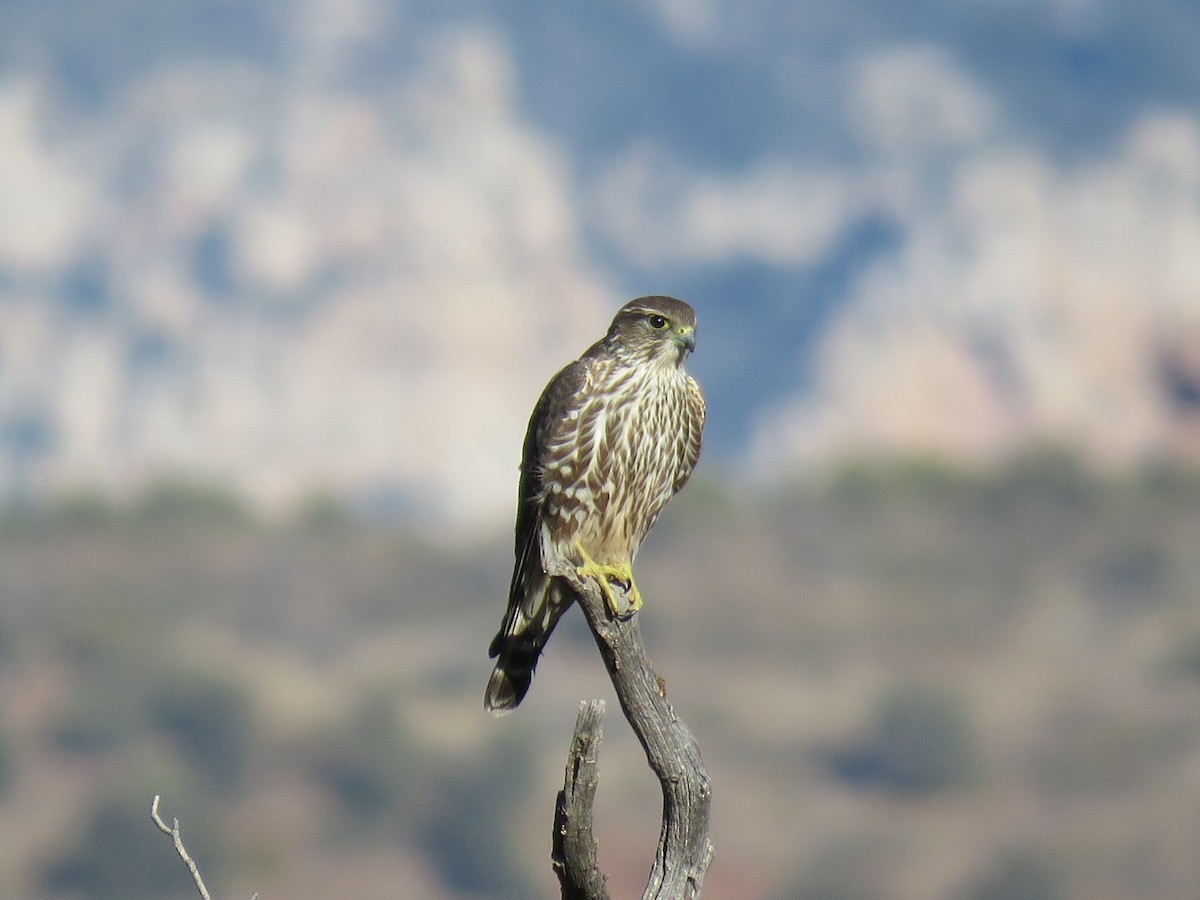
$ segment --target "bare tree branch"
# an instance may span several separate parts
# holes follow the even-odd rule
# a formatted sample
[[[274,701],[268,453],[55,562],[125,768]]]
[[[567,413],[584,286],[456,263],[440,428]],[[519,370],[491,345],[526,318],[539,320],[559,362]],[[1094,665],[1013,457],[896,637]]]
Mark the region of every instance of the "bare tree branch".
[[[188,853],[182,841],[179,820],[174,817],[172,826],[168,827],[160,816],[158,809],[160,801],[160,795],[155,795],[152,801],[151,810],[151,818],[155,825],[164,833],[172,837],[176,853],[185,864],[189,871],[202,900],[211,900],[210,895],[203,881],[197,864]],[[259,893],[255,893],[250,900],[257,900]]]
[[[695,738],[666,699],[665,682],[657,676],[647,661],[636,614],[628,610],[613,616],[596,581],[581,579],[572,567],[566,566],[550,574],[563,578],[574,589],[603,658],[624,713],[644,749],[649,765],[659,780],[663,795],[663,818],[658,845],[643,900],[687,900],[698,897],[715,850],[708,836],[712,789]],[[583,850],[594,854],[594,842],[585,840]],[[601,897],[597,894],[568,895],[564,881],[564,896]],[[563,844],[568,854],[581,848]],[[567,867],[575,865],[568,857]]]
[[[598,867],[596,842],[592,832],[593,804],[598,780],[597,763],[605,706],[604,700],[582,701],[568,758],[563,789],[558,795],[552,844],[553,867],[560,881],[562,900],[610,900],[604,876]]]
[[[202,900],[212,900],[202,878],[198,866],[188,853],[181,838],[179,819],[174,818],[172,827],[168,827],[159,815],[158,808],[161,796],[155,795],[152,802],[151,811],[152,820],[161,831],[172,837],[176,853],[187,867],[198,890]]]

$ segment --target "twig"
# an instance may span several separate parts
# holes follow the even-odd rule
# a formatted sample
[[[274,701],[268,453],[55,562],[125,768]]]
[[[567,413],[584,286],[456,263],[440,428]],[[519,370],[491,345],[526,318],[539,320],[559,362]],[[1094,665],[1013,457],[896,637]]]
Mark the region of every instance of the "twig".
[[[574,590],[601,653],[623,711],[643,747],[649,765],[659,780],[663,795],[663,818],[658,847],[642,900],[688,900],[698,897],[715,850],[708,836],[711,789],[696,740],[667,700],[662,683],[647,661],[636,614],[612,615],[596,581],[582,579],[566,562],[560,570],[549,573],[565,580]]]
[[[168,827],[160,816],[158,810],[160,795],[155,795],[152,802],[151,815],[153,821],[160,830],[172,837],[176,853],[187,867],[198,890],[202,900],[212,900],[202,878],[198,866],[188,853],[182,841],[179,820],[174,817],[172,826]]]
[[[581,702],[567,763],[563,790],[558,794],[552,844],[553,867],[560,881],[562,900],[609,900],[605,877],[598,866],[596,842],[592,832],[593,806],[598,777],[597,763],[605,706],[603,699]]]

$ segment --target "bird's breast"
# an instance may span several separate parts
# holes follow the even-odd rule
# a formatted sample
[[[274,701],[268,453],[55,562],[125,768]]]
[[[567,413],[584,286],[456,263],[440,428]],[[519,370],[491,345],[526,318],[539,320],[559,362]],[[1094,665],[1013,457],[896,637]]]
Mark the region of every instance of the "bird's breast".
[[[552,520],[552,540],[571,544],[578,539],[597,562],[629,561],[672,494],[685,459],[685,426],[683,420],[687,388],[686,376],[678,369],[663,373],[624,371],[599,379],[564,431],[562,445],[546,475],[546,512]]]

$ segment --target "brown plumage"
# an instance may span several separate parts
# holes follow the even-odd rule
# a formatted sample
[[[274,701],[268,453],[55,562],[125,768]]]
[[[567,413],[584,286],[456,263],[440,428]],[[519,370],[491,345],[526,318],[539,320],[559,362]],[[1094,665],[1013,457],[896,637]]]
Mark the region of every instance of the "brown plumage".
[[[533,411],[524,444],[515,535],[515,563],[506,615],[488,653],[498,659],[485,693],[485,707],[500,714],[515,708],[528,690],[537,660],[556,623],[576,597],[564,580],[547,575],[553,564],[575,566],[581,575],[597,578],[615,612],[615,602],[609,579],[624,582],[634,610],[642,604],[630,570],[639,547],[669,499],[687,482],[700,452],[706,406],[697,382],[684,371],[683,363],[694,348],[695,312],[687,303],[670,297],[654,296],[633,300],[617,312],[605,336],[550,381]]]

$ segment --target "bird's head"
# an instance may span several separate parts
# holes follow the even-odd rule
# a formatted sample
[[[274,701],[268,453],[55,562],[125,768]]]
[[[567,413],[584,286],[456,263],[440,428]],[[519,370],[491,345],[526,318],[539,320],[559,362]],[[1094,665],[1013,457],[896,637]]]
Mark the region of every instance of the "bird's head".
[[[664,296],[647,296],[631,301],[619,310],[610,326],[606,340],[619,351],[643,361],[679,366],[695,348],[696,315],[694,309],[684,301]]]

